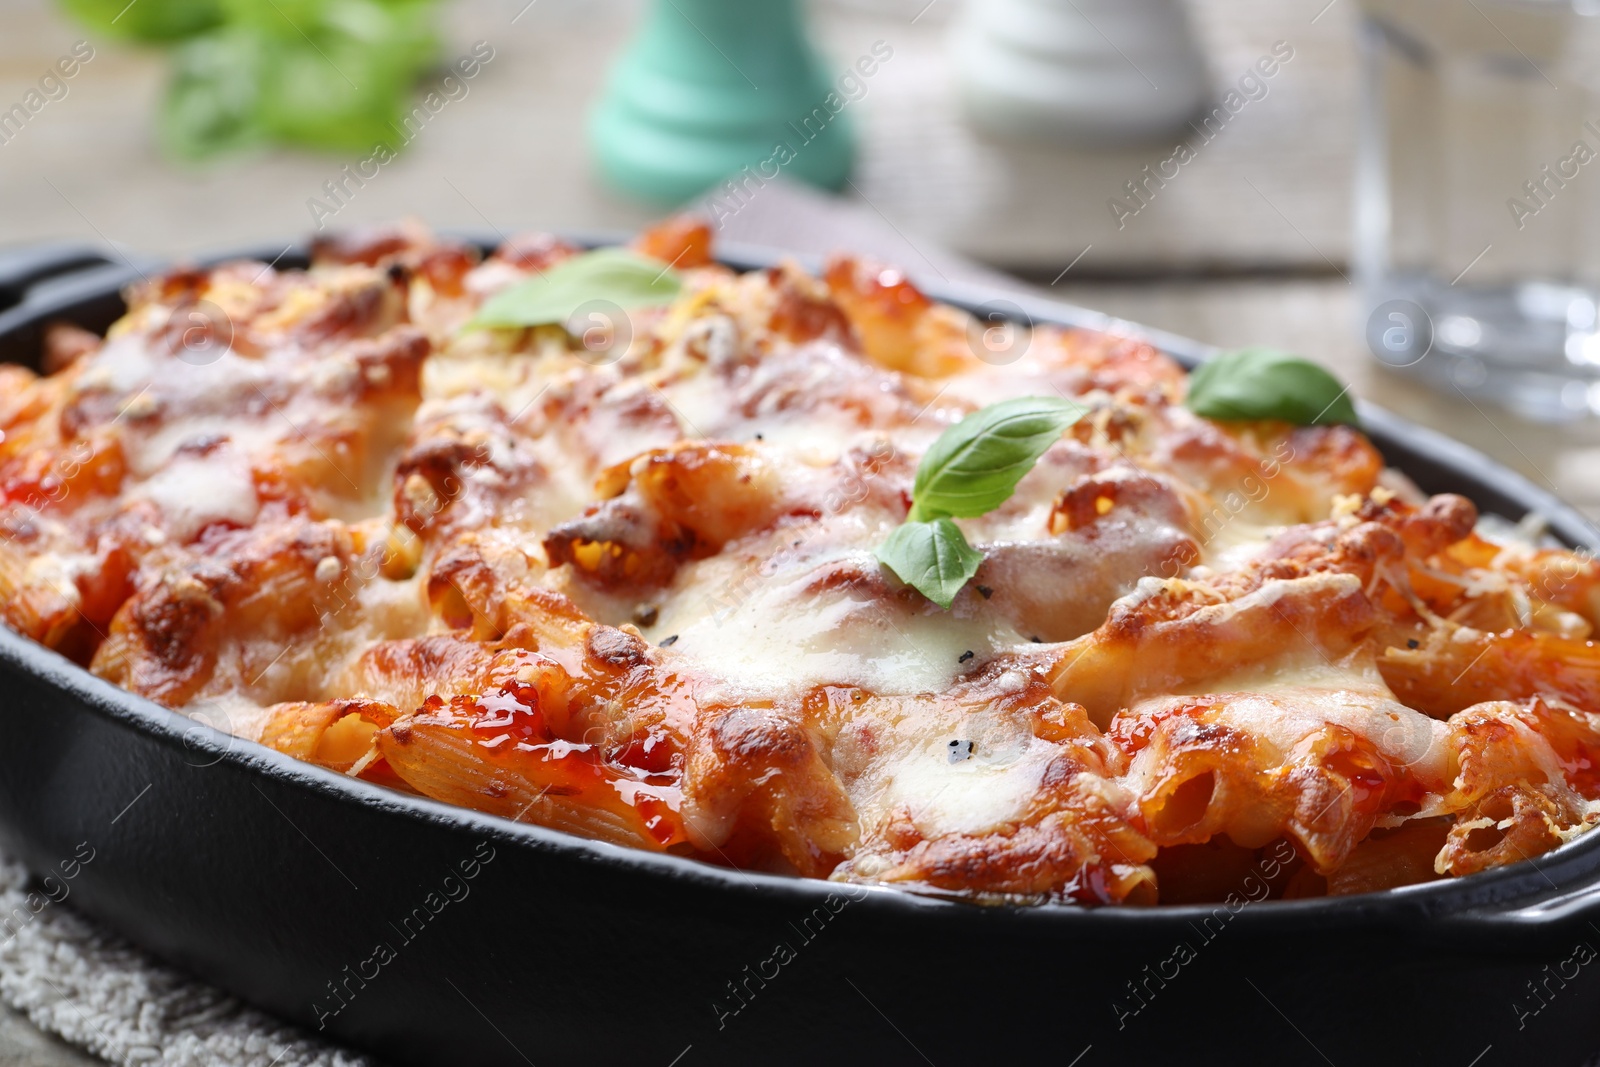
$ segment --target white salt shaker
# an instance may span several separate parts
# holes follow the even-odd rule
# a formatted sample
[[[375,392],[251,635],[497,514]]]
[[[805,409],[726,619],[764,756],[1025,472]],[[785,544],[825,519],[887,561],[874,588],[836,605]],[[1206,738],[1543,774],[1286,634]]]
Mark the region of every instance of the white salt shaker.
[[[953,24],[951,42],[967,117],[982,130],[1007,138],[1105,144],[1153,139],[1178,130],[1197,112],[1207,93],[1204,62],[1180,0],[971,0]]]

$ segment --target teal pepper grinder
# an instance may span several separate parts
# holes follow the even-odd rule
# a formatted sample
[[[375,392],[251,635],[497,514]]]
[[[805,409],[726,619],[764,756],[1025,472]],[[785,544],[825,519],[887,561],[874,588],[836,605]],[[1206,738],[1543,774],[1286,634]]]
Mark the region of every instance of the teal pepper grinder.
[[[604,179],[620,191],[660,205],[683,202],[733,178],[747,192],[782,173],[830,189],[844,184],[853,159],[853,135],[844,102],[823,62],[806,37],[797,0],[654,0],[641,30],[619,60],[591,120],[591,144]]]

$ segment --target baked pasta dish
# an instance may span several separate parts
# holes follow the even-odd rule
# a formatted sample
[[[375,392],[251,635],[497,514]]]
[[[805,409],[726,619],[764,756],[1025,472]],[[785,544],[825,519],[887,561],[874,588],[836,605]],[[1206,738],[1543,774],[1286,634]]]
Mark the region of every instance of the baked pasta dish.
[[[1273,897],[1357,893],[1475,872],[1542,854],[1590,827],[1600,811],[1600,566],[1448,495],[1425,497],[1348,421],[1199,415],[1182,368],[1141,340],[1053,326],[1006,329],[930,300],[892,267],[839,255],[816,277],[792,263],[742,274],[714,263],[705,226],[675,218],[606,255],[530,234],[484,254],[409,224],[318,240],[308,270],[241,261],[147,278],[104,339],[61,324],[49,334],[41,370],[0,367],[0,600],[7,625],[134,693],[320,767],[418,795],[599,840],[728,866],[1002,901],[1153,904],[1221,899],[1271,856]],[[1074,414],[1035,433],[1039,444],[981,510],[926,503],[925,461],[953,432],[1026,397]],[[927,527],[927,568],[960,580],[933,587],[883,546]],[[939,468],[949,500],[970,473],[959,458]],[[591,285],[574,318],[543,307]]]

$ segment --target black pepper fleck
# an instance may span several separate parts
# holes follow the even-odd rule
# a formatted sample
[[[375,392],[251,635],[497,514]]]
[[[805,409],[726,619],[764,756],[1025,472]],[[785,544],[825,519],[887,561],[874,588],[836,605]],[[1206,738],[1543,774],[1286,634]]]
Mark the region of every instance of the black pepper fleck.
[[[994,590],[991,588],[980,584],[975,587],[978,593],[986,600],[992,597]]]
[[[964,663],[972,659],[975,654],[973,650],[967,650],[958,658],[958,662]]]
[[[659,643],[659,647],[669,647],[677,642],[679,635],[674,634],[662,639]]]
[[[1407,639],[1407,647],[1410,649],[1415,649],[1420,646],[1420,642],[1416,639]]]
[[[648,606],[637,611],[634,617],[635,623],[642,627],[646,627],[654,625],[658,619],[659,612],[657,607],[653,606]]]
[[[1043,643],[1042,638],[1036,635],[1030,636],[1030,641],[1033,643]]]
[[[756,433],[754,436],[754,440],[760,441],[764,440],[764,435],[760,433]]]

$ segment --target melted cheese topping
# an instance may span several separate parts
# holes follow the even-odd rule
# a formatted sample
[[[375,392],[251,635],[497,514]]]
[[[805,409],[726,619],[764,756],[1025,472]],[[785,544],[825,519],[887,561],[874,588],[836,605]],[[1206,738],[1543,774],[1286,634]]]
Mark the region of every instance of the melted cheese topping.
[[[1020,644],[1026,639],[1001,621],[920,611],[906,612],[885,606],[879,599],[843,591],[813,597],[803,592],[812,570],[803,567],[769,576],[747,594],[736,585],[729,590],[730,603],[714,605],[710,610],[672,610],[652,631],[678,635],[669,655],[696,672],[724,679],[744,691],[771,697],[793,696],[825,684],[860,686],[886,696],[944,692],[976,655],[988,661],[996,651]],[[860,568],[877,566],[868,553],[838,556],[839,563]],[[803,613],[792,610],[797,602],[807,605]]]
[[[233,449],[225,449],[218,455],[180,459],[163,466],[134,491],[135,497],[150,500],[160,508],[169,530],[182,540],[192,539],[199,531],[214,523],[227,523],[242,527],[252,525],[259,513],[259,503],[248,462]]]
[[[1209,679],[1193,691],[1197,694],[1227,694],[1218,720],[1258,740],[1272,758],[1282,760],[1294,752],[1303,741],[1333,725],[1369,742],[1392,765],[1413,770],[1434,781],[1448,779],[1450,767],[1447,726],[1398,702],[1371,661],[1333,662],[1319,657],[1275,662]]]
[[[0,371],[0,592],[7,622],[137,692],[326,767],[503,815],[721,863],[1019,900],[1141,901],[1211,892],[1244,851],[1288,841],[1297,856],[1276,894],[1356,891],[1474,870],[1553,846],[1593,822],[1600,791],[1600,664],[1585,640],[1600,610],[1600,567],[1476,519],[1460,498],[1423,499],[1351,428],[1209,423],[1184,409],[1179,368],[1138,341],[1038,326],[1014,365],[991,366],[964,313],[930,302],[893,269],[840,257],[817,279],[790,266],[738,276],[706,260],[706,232],[673,222],[640,238],[643,253],[680,265],[686,285],[671,307],[635,310],[618,351],[590,351],[556,326],[483,331],[463,327],[482,300],[575,253],[552,238],[518,238],[487,261],[411,229],[330,241],[309,273],[242,264],[161,278],[131,293],[129,315],[50,377]],[[946,611],[880,567],[872,551],[905,519],[918,461],[943,430],[985,403],[1060,394],[1088,409],[992,513],[959,522],[985,562]]]

